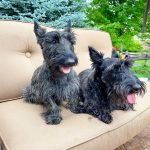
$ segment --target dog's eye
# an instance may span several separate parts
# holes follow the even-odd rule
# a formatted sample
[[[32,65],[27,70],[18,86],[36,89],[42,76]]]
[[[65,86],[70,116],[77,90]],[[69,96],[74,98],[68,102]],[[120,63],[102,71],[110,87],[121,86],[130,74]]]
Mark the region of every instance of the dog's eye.
[[[54,35],[51,40],[51,44],[55,44],[59,42],[59,36],[58,35]]]
[[[56,44],[57,42],[57,40],[55,39],[45,39],[46,44],[47,43]]]
[[[57,42],[56,38],[55,40],[54,38],[51,42],[52,44],[56,44]]]

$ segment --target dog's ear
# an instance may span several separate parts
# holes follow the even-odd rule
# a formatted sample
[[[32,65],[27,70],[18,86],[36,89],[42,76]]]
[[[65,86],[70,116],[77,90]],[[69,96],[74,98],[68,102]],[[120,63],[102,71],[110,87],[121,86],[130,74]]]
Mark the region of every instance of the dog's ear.
[[[71,20],[69,20],[68,19],[67,24],[64,30],[66,32],[71,32]]]
[[[91,60],[93,63],[94,64],[101,65],[102,63],[104,54],[100,52],[99,52],[95,49],[93,47],[89,46],[88,49],[89,49],[89,53]]]
[[[76,38],[74,32],[70,32],[67,36],[67,38],[73,45],[76,44]]]
[[[36,36],[37,40],[37,41],[40,45],[42,48],[42,43],[43,43],[46,32],[46,29],[42,28],[38,23],[34,21],[34,32]]]
[[[124,65],[127,67],[131,68],[133,65],[133,60],[129,59],[125,59],[127,60],[124,60]]]
[[[67,24],[64,30],[64,32],[67,32],[66,38],[67,36],[67,38],[73,45],[76,44],[76,40],[75,33],[72,31],[71,26],[71,20],[68,20]]]

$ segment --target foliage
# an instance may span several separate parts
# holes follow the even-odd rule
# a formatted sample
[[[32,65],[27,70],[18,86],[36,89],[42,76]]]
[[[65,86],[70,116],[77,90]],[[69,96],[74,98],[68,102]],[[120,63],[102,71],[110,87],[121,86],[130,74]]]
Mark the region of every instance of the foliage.
[[[140,39],[144,44],[145,45],[149,45],[150,47],[150,33],[146,32],[147,33],[142,33],[138,34],[138,36]]]
[[[139,61],[135,61],[133,68],[132,66],[132,71],[139,77],[144,77],[148,78],[150,75],[150,69],[149,64],[150,66],[150,60],[147,61],[147,64],[145,60],[137,60]]]
[[[137,66],[132,68],[133,72],[139,77],[148,78],[150,74],[150,70],[149,66],[145,65],[141,66]]]
[[[128,50],[130,52],[138,52],[142,50],[140,49],[144,49],[143,48],[139,42],[135,40],[134,39],[132,35],[127,33],[120,35],[119,31],[120,29],[119,22],[115,23],[107,25],[102,26],[100,29],[108,32],[111,34],[112,40],[114,47],[118,48],[116,49],[120,49],[120,48],[125,51]]]
[[[145,0],[97,0],[93,0],[87,8],[86,11],[87,19],[86,21],[90,26],[98,28],[109,32],[112,38],[113,45],[116,47],[123,47],[124,50],[135,51],[136,51],[142,48],[140,44],[135,41],[134,42],[133,36],[140,32],[142,27],[145,8],[146,3]],[[150,17],[148,17],[147,31],[150,31]]]
[[[86,0],[74,0],[76,1],[68,0],[27,0],[29,1],[21,0],[2,0],[0,3],[0,18],[3,19],[7,19],[20,20],[29,22],[33,22],[33,20],[35,20],[42,23],[46,23],[46,24],[61,28],[63,28],[68,20],[71,20],[74,27],[84,27],[87,25],[84,23],[85,15],[83,11],[86,4]]]

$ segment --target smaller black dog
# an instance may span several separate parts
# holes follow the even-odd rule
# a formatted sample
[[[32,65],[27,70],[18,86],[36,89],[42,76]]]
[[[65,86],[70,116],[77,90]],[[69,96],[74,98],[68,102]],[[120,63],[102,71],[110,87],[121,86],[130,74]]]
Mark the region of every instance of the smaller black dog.
[[[87,113],[93,115],[93,116],[98,118],[102,121],[108,124],[112,122],[112,118],[111,113],[114,110],[127,110],[136,102],[136,98],[135,95],[138,94],[145,94],[145,87],[144,83],[137,78],[131,71],[130,68],[132,65],[132,61],[130,60],[122,60],[118,58],[103,58],[103,54],[98,52],[94,48],[90,47],[89,48],[89,52],[92,63],[92,69],[88,69],[84,71],[79,74],[80,79],[81,91],[83,98],[82,108],[80,105],[77,111],[81,113]]]

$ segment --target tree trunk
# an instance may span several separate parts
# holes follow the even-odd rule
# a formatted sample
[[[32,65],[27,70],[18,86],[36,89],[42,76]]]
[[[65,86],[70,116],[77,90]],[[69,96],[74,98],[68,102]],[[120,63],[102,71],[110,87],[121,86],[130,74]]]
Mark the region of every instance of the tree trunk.
[[[147,24],[146,26],[147,21],[148,13],[150,5],[150,0],[147,0],[146,5],[146,7],[144,17],[142,31],[142,33],[146,32],[146,28]]]

